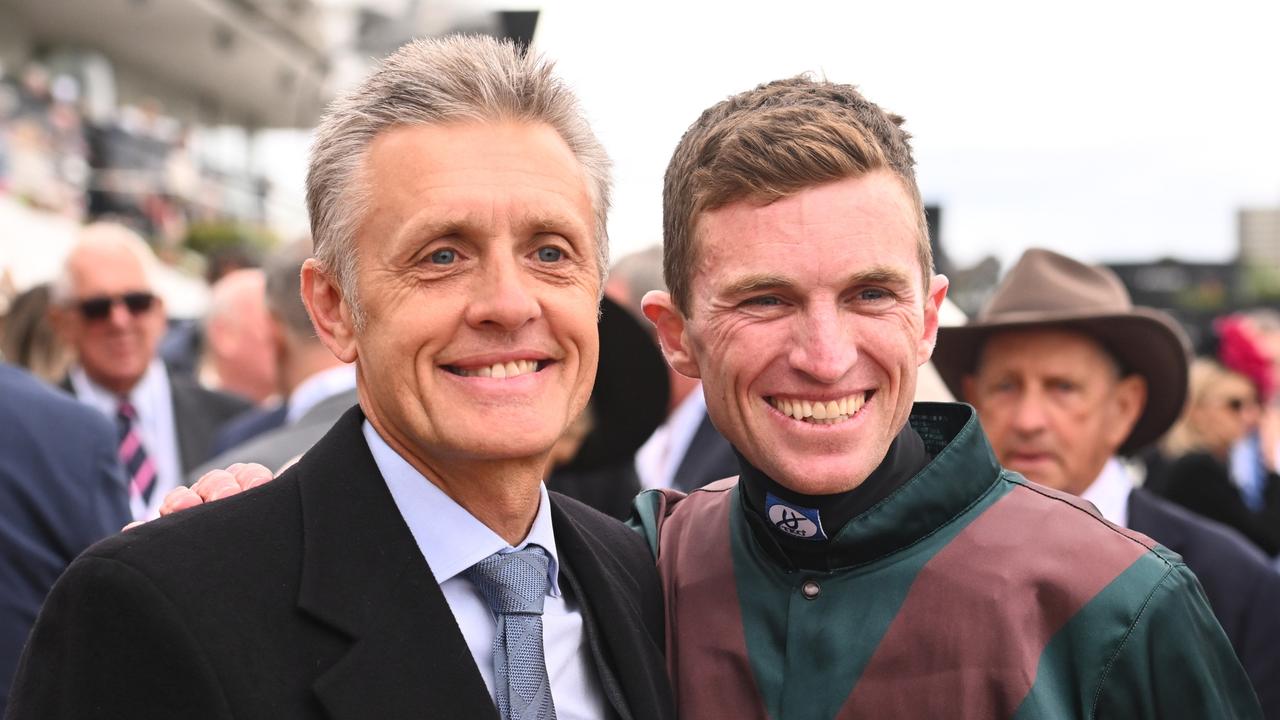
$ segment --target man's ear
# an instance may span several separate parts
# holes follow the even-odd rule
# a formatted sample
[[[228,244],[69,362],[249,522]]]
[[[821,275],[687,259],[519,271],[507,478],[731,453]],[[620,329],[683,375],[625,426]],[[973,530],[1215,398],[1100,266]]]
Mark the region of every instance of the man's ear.
[[[1147,384],[1145,378],[1137,374],[1131,374],[1117,381],[1112,395],[1114,414],[1113,422],[1108,423],[1111,437],[1109,439],[1113,452],[1121,446],[1129,435],[1145,408],[1147,397]]]
[[[646,317],[653,323],[662,351],[671,367],[682,375],[695,379],[700,378],[700,370],[686,334],[686,322],[684,316],[675,306],[672,298],[667,291],[650,291],[642,298],[642,309]]]
[[[922,365],[929,360],[936,344],[940,309],[945,298],[949,285],[949,280],[943,275],[939,274],[932,277],[924,303],[924,316],[923,331],[918,348],[918,365]]]
[[[339,360],[348,363],[354,362],[358,356],[354,320],[348,304],[334,278],[325,273],[317,261],[313,257],[304,262],[301,272],[301,295],[313,322],[319,339]]]

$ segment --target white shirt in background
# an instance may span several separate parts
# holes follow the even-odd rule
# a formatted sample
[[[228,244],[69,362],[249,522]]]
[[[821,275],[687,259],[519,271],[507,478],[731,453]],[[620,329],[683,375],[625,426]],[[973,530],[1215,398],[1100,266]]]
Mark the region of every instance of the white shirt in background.
[[[635,458],[635,467],[642,489],[668,488],[673,486],[675,476],[693,439],[706,416],[706,404],[701,384],[698,384],[671,414],[665,423],[657,429],[637,452]]]
[[[137,413],[137,424],[144,448],[156,467],[156,478],[149,502],[143,502],[141,497],[130,497],[130,508],[134,520],[150,520],[159,516],[159,508],[166,494],[180,485],[183,478],[171,389],[166,367],[160,359],[153,359],[140,381],[126,397]],[[118,428],[117,413],[121,397],[94,383],[80,366],[75,366],[70,375],[71,384],[78,399],[103,413],[114,427]]]
[[[1099,476],[1080,497],[1089,501],[1097,508],[1104,518],[1116,525],[1128,528],[1128,501],[1134,485],[1124,465],[1116,458],[1112,457],[1107,462]]]

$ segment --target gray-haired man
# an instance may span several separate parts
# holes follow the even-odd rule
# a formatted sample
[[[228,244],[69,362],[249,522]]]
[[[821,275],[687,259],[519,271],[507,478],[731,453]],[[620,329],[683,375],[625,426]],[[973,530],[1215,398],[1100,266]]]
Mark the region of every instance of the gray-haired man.
[[[670,718],[670,697],[662,661],[661,604],[653,562],[640,538],[622,525],[566,498],[549,496],[541,482],[550,449],[587,402],[597,361],[596,317],[605,257],[604,219],[608,203],[607,160],[568,91],[539,59],[492,40],[459,38],[411,44],[394,55],[357,90],[334,104],[319,127],[307,185],[316,255],[303,269],[302,292],[322,342],[342,361],[356,363],[359,403],[291,471],[256,492],[140,527],[97,546],[75,562],[52,592],[24,655],[11,700],[11,718],[532,718]]]

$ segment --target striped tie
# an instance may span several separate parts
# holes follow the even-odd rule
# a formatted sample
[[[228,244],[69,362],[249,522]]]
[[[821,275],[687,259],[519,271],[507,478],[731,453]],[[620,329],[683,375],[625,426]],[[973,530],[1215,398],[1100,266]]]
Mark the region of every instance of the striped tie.
[[[137,426],[137,416],[135,408],[128,401],[123,401],[118,405],[117,418],[120,439],[118,450],[118,456],[130,481],[130,499],[140,497],[144,503],[148,503],[155,485],[156,472],[154,463],[147,453]]]

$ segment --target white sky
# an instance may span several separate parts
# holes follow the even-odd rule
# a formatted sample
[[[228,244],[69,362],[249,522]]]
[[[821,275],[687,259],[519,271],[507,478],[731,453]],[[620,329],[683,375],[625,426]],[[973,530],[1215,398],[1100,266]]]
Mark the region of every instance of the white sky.
[[[1030,244],[1052,247],[1091,261],[1176,257],[1222,261],[1236,254],[1235,212],[1238,207],[1280,205],[1280,2],[1228,0],[1206,3],[1075,0],[1069,3],[978,1],[778,2],[659,0],[622,5],[598,0],[546,0],[535,41],[579,94],[598,134],[615,160],[616,198],[610,226],[615,258],[659,240],[661,174],[680,135],[707,105],[761,82],[806,71],[858,85],[870,99],[906,117],[915,142],[919,181],[926,201],[943,205],[943,238],[952,257],[965,264],[992,252],[1008,263]]]
[[[1280,205],[1280,3],[1275,0],[1219,0],[1214,3],[1078,0],[1070,2],[897,0],[832,2],[725,0],[646,0],[626,5],[606,0],[468,0],[470,7],[542,7],[535,46],[558,63],[559,72],[579,94],[591,122],[615,161],[615,201],[610,226],[614,259],[660,240],[661,178],[675,142],[703,109],[724,97],[765,81],[808,71],[858,85],[870,99],[904,116],[914,138],[920,187],[927,202],[943,205],[943,240],[952,258],[965,265],[993,252],[1008,266],[1029,245],[1047,246],[1090,261],[1153,259],[1166,256],[1221,262],[1236,254],[1236,208]],[[257,158],[289,196],[301,201],[305,140],[283,134],[267,140]],[[305,230],[305,214],[292,201],[279,204],[284,224]]]

